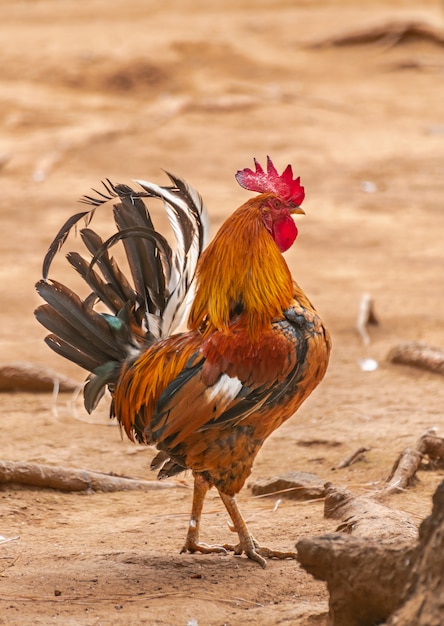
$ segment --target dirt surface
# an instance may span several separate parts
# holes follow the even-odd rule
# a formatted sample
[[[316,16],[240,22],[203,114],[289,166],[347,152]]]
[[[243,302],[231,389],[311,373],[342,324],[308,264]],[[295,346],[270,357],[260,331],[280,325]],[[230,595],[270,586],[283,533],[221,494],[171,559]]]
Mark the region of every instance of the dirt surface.
[[[162,167],[183,176],[199,189],[208,204],[214,228],[249,196],[234,182],[235,171],[270,153],[279,169],[290,162],[306,187],[305,216],[298,220],[299,240],[286,255],[293,274],[327,321],[335,346],[326,380],[294,417],[270,437],[257,459],[251,480],[293,470],[309,471],[360,494],[381,487],[399,451],[414,442],[427,426],[444,427],[442,405],[444,380],[439,376],[387,363],[386,354],[395,344],[412,339],[443,347],[443,248],[444,48],[430,39],[386,37],[378,42],[311,48],[310,43],[394,21],[415,20],[442,29],[442,3],[435,1],[348,1],[232,0],[222,3],[185,0],[167,3],[148,1],[3,0],[0,84],[1,276],[0,344],[2,362],[25,361],[48,366],[81,381],[84,373],[50,353],[32,313],[38,301],[34,288],[48,244],[64,220],[78,209],[77,199],[106,176],[119,183],[135,177],[165,183]],[[270,562],[265,570],[244,558],[178,554],[184,540],[191,500],[191,476],[184,476],[172,487],[150,493],[72,494],[7,487],[1,491],[0,534],[11,541],[0,543],[0,624],[165,625],[326,624],[328,604],[327,590],[292,561]],[[2,459],[83,468],[146,478],[153,453],[121,438],[117,427],[107,423],[106,408],[89,418],[67,393],[60,396],[55,407],[51,394],[0,394]],[[323,503],[257,498],[245,487],[238,500],[253,532],[263,544],[290,550],[299,538],[332,531],[337,522],[323,519]],[[390,505],[410,512],[418,524],[431,510],[431,495],[444,473],[422,472],[417,486],[387,500]],[[203,520],[203,540],[226,543],[230,538],[222,503],[210,493]],[[371,345],[364,346],[355,329],[359,299],[365,291],[372,295],[380,325],[370,329]],[[337,472],[331,468],[361,445],[371,448],[364,460]],[[68,282],[73,271],[61,259],[57,277]],[[363,371],[359,361],[370,357],[379,363],[375,371]]]

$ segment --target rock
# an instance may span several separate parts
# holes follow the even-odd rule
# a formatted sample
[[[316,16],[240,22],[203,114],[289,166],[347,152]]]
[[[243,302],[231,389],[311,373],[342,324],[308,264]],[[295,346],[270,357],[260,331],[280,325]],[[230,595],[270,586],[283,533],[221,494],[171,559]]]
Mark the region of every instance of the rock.
[[[276,495],[293,499],[302,500],[319,499],[325,497],[324,481],[316,475],[308,472],[293,471],[280,475],[265,479],[260,479],[250,485],[254,496],[263,495]]]

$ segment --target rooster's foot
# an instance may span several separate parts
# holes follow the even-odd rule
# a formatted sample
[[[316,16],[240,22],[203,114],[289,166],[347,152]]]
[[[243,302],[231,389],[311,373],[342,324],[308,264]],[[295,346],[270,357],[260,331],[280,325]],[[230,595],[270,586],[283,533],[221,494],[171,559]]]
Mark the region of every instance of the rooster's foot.
[[[236,555],[240,555],[244,553],[249,558],[259,563],[262,567],[266,567],[267,562],[267,558],[285,559],[289,558],[296,559],[297,555],[293,552],[283,552],[260,546],[248,530],[247,526],[239,510],[234,496],[230,496],[220,491],[219,494],[226,507],[232,522],[229,526],[232,531],[237,533],[239,538],[239,543],[236,545],[225,545],[224,548],[228,551],[232,551]]]
[[[218,553],[227,555],[227,551],[222,546],[210,545],[199,541],[199,537],[201,517],[204,500],[210,485],[206,479],[200,473],[194,473],[194,486],[192,511],[185,543],[180,554],[188,552],[192,554],[198,552],[204,554]]]
[[[191,541],[187,540],[181,550],[181,554],[188,552],[192,554],[198,552],[203,554],[218,553],[223,554],[227,554],[227,551],[224,547],[215,545],[211,545],[201,542],[195,541]]]
[[[233,552],[236,555],[240,555],[244,553],[249,558],[259,563],[261,566],[265,568],[267,564],[267,558],[285,559],[290,558],[296,560],[297,556],[295,552],[285,552],[271,549],[266,547],[260,546],[256,540],[251,535],[246,537],[242,537],[242,540],[236,545],[227,544],[223,546],[225,550]]]

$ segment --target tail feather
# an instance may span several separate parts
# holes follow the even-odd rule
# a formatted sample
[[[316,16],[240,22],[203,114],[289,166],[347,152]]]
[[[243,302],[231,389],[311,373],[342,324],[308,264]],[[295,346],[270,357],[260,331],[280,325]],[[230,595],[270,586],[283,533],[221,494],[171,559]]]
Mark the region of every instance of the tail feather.
[[[83,218],[84,218],[87,223],[92,219],[95,209],[78,213],[68,219],[61,228],[52,242],[44,259],[42,270],[43,279],[47,278],[52,261],[55,256],[60,250],[67,238],[72,228]]]
[[[36,312],[37,319],[49,330],[56,333],[63,339],[80,348],[84,347],[85,354],[102,358],[102,362],[109,360],[120,360],[126,357],[125,352],[118,345],[109,324],[101,315],[89,307],[71,290],[57,281],[42,281],[37,282],[36,288],[39,294],[48,304],[38,308]]]
[[[37,292],[47,302],[36,310],[36,317],[51,333],[46,339],[47,344],[57,353],[91,372],[84,390],[85,402],[88,410],[93,410],[106,385],[112,389],[123,362],[134,358],[146,347],[156,340],[169,336],[182,322],[192,299],[194,274],[199,257],[206,243],[209,229],[206,208],[199,194],[182,179],[167,173],[172,185],[162,187],[146,181],[137,181],[138,190],[123,184],[115,185],[108,180],[103,183],[103,190],[93,190],[94,195],[85,196],[80,200],[91,208],[69,218],[59,231],[50,246],[43,262],[43,279],[36,284]],[[80,231],[81,241],[92,258],[88,261],[78,252],[71,251],[67,255],[68,262],[81,276],[92,292],[83,300],[66,286],[48,277],[54,257],[62,248],[71,232],[82,219],[86,226]],[[170,246],[165,237],[156,230],[148,209],[148,202],[152,198],[162,201],[175,238],[175,245]],[[89,226],[97,210],[111,204],[116,233],[104,240]],[[119,243],[123,246],[128,270],[123,271],[115,259],[109,254],[110,248]],[[100,304],[107,309],[108,313],[97,312],[96,307]]]
[[[97,261],[97,265],[105,280],[120,298],[124,302],[128,300],[135,301],[136,294],[125,276],[114,259],[110,257],[106,249],[100,256]],[[98,251],[103,245],[103,241],[99,235],[89,228],[85,228],[80,231],[81,238],[91,255],[95,256]]]
[[[150,313],[161,310],[163,305],[165,285],[164,274],[165,269],[162,264],[158,250],[159,246],[158,234],[147,220],[141,219],[138,211],[134,211],[134,206],[128,198],[123,198],[121,203],[114,208],[114,219],[120,232],[125,232],[131,229],[134,234],[138,231],[146,236],[127,237],[122,240],[137,293],[145,299],[148,294],[146,305]],[[165,255],[170,256],[170,249],[166,242],[162,242],[161,246]]]
[[[117,314],[124,305],[127,300],[122,293],[117,293],[112,284],[104,282],[96,272],[90,268],[90,264],[79,254],[75,252],[71,252],[66,255],[68,261],[81,276],[93,291],[94,300],[98,299],[104,303],[113,313]]]
[[[102,254],[108,249],[120,241],[129,243],[125,247],[128,260],[133,276],[140,278],[143,274],[139,267],[145,263],[149,263],[150,259],[145,257],[143,248],[137,245],[138,239],[145,239],[156,244],[156,260],[158,260],[163,273],[169,275],[171,262],[170,263],[171,251],[169,245],[163,236],[159,233],[146,228],[138,227],[130,227],[119,231],[113,235],[103,243],[102,247],[98,249],[91,261],[89,267],[91,268],[95,265]],[[146,313],[154,312],[161,318],[165,306],[165,302],[168,296],[167,289],[162,293],[147,285],[142,289],[138,290],[134,299],[134,304]],[[146,276],[150,274],[147,271]]]
[[[108,362],[96,368],[95,373],[88,376],[83,392],[84,394],[84,402],[86,410],[90,413],[96,408],[100,400],[103,396],[107,385],[111,387],[115,381],[120,371],[121,363],[113,362]]]
[[[80,201],[81,203],[93,206],[95,208],[105,203],[114,198],[118,197],[117,189],[118,185],[114,185],[109,179],[105,179],[105,181],[102,181],[102,185],[106,192],[100,191],[93,188],[94,196],[85,195],[81,197]]]
[[[89,358],[94,365],[94,368],[101,364],[107,355],[103,351],[98,349],[90,340],[82,335],[75,326],[67,322],[65,318],[56,311],[49,305],[41,305],[36,312],[36,316],[39,322],[56,337],[57,337],[67,345],[75,346],[76,350],[75,354],[82,354]]]
[[[88,355],[87,355],[78,348],[65,341],[55,334],[51,334],[45,337],[45,342],[54,352],[67,359],[86,370],[92,372],[99,367],[102,361],[98,359],[95,359]]]
[[[183,321],[191,305],[193,294],[191,287],[198,259],[207,242],[209,231],[209,225],[207,211],[200,194],[183,180],[167,172],[173,186],[169,188],[160,187],[146,181],[138,180],[139,185],[150,195],[163,199],[166,212],[178,244],[175,253],[172,264],[172,271],[169,282],[169,290],[171,295],[166,303],[161,325],[162,333],[168,334],[178,328]]]

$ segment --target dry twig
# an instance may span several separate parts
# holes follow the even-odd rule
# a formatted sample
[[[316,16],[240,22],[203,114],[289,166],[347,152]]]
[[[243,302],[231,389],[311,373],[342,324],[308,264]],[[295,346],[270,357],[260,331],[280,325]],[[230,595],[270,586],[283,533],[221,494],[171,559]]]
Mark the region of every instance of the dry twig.
[[[420,466],[422,458],[421,454],[418,450],[408,447],[403,450],[395,461],[387,481],[389,483],[384,490],[387,493],[397,492],[402,491],[413,484],[417,481],[416,473]]]
[[[374,302],[370,294],[362,294],[362,296],[360,300],[356,325],[357,330],[365,346],[370,344],[370,338],[367,331],[367,325],[378,325],[379,322],[374,312]]]
[[[387,493],[402,491],[417,481],[416,473],[423,465],[424,458],[427,458],[431,467],[439,467],[444,466],[444,438],[438,437],[436,428],[429,428],[421,435],[413,449],[408,447],[403,450],[396,460],[387,481],[389,483],[383,491]]]
[[[0,461],[0,483],[6,483],[19,484],[43,488],[48,488],[73,492],[90,491],[107,492],[133,490],[141,490],[146,491],[180,486],[174,482],[137,480],[98,472],[29,463],[5,461]]]
[[[426,345],[426,344],[414,342],[408,342],[394,347],[388,354],[387,359],[392,363],[412,366],[431,371],[432,372],[444,375],[444,350],[440,348]]]
[[[3,537],[0,537],[0,545],[2,545],[10,542],[19,540],[20,537],[19,536],[16,536],[7,538]]]
[[[441,31],[428,24],[415,21],[400,21],[396,22],[392,21],[384,24],[380,24],[327,37],[311,44],[311,47],[317,48],[322,47],[334,47],[373,44],[388,48],[410,40],[420,40],[432,42],[440,46],[444,45],[444,35]]]
[[[422,457],[428,457],[430,468],[439,468],[444,467],[444,438],[438,436],[436,429],[432,428],[424,432],[419,439],[416,445],[416,449],[424,456]]]
[[[342,469],[348,467],[353,464],[363,459],[365,455],[370,449],[362,446],[350,454],[332,469]]]
[[[36,365],[28,363],[9,363],[0,366],[0,392],[22,391],[29,392],[51,392],[56,388],[61,392],[72,391],[78,387],[78,383],[59,374],[47,368],[40,367]]]

